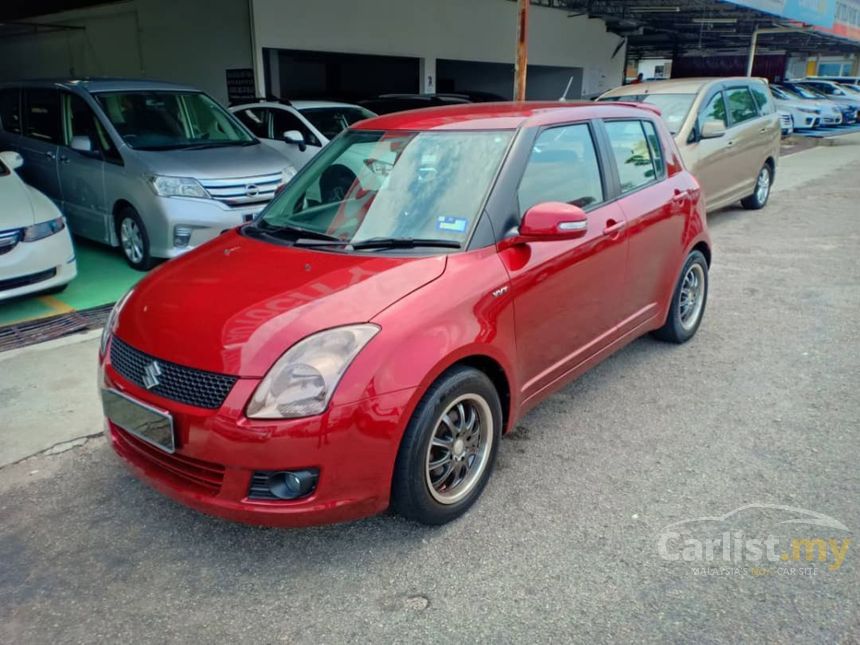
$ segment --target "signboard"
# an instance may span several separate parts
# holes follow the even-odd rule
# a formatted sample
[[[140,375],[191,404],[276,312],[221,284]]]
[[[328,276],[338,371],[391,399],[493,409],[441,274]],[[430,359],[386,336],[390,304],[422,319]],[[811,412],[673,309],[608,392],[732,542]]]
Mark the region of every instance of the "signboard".
[[[228,102],[232,104],[244,102],[253,101],[256,96],[254,72],[252,68],[242,68],[238,69],[226,69],[226,79],[228,95]]]
[[[833,26],[836,10],[836,0],[730,0],[735,4],[777,15],[788,19],[805,23],[829,28]]]

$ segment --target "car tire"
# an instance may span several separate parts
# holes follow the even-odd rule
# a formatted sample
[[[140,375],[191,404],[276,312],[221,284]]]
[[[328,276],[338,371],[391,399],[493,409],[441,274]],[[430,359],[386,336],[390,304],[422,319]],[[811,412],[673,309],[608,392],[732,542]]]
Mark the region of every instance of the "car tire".
[[[766,163],[761,169],[757,177],[753,193],[749,196],[741,200],[741,203],[744,208],[750,210],[757,210],[762,208],[767,204],[770,194],[773,181],[773,171],[770,165]]]
[[[662,341],[680,344],[685,342],[694,336],[698,329],[705,311],[708,293],[708,264],[704,255],[699,250],[694,250],[689,255],[680,274],[671,302],[667,318],[663,326],[652,333],[654,337]],[[695,302],[690,302],[691,290],[695,290]]]
[[[503,415],[499,395],[491,380],[482,371],[463,366],[452,368],[432,384],[417,406],[403,436],[395,464],[391,502],[392,509],[403,517],[428,525],[439,525],[452,521],[467,511],[480,496],[491,474],[501,437]]]
[[[129,266],[138,271],[146,271],[153,267],[155,262],[150,253],[150,245],[147,231],[137,211],[132,206],[126,206],[120,210],[116,217],[116,231],[120,248]]]

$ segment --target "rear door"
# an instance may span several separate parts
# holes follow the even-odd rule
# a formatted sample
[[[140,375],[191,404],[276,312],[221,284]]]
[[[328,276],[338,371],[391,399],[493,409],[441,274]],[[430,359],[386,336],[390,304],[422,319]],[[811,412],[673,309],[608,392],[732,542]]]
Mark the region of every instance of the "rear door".
[[[735,200],[752,194],[764,158],[763,151],[763,134],[767,129],[766,119],[761,118],[753,95],[749,87],[744,84],[729,86],[725,91],[729,121],[726,145],[732,148],[731,182],[732,188],[731,195]]]
[[[708,207],[723,204],[728,195],[734,188],[733,156],[734,152],[732,145],[728,145],[729,135],[728,131],[723,137],[704,139],[688,144],[688,161],[690,169],[699,181],[705,196]],[[724,94],[718,87],[705,99],[703,108],[699,112],[696,131],[701,132],[702,127],[706,121],[721,121],[728,130],[728,120]]]
[[[24,159],[24,164],[18,172],[26,182],[44,193],[60,207],[62,199],[58,170],[58,155],[59,145],[62,139],[62,126],[59,91],[52,88],[26,88],[23,92],[22,127],[24,136],[20,140],[19,152]]]
[[[547,128],[538,135],[520,182],[517,194],[520,216],[537,203],[556,201],[578,205],[588,213],[588,232],[578,239],[537,242],[503,251],[502,258],[510,274],[516,321],[519,368],[524,382],[523,393],[527,399],[554,383],[611,342],[613,327],[619,322],[621,293],[626,265],[627,243],[623,214],[618,204],[611,201],[613,184],[606,184],[591,123],[577,123]]]

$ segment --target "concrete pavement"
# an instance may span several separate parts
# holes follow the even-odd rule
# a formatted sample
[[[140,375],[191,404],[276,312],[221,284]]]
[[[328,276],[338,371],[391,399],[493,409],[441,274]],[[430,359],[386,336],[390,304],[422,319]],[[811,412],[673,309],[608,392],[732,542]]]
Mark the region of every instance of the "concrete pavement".
[[[57,456],[40,455],[0,469],[0,643],[178,642],[492,642],[860,642],[860,564],[856,546],[860,523],[857,421],[860,417],[860,266],[857,262],[860,144],[857,137],[847,137],[838,145],[799,153],[783,160],[770,206],[761,212],[726,210],[709,217],[715,245],[710,299],[702,328],[694,341],[678,348],[642,338],[534,410],[501,445],[498,468],[481,501],[462,520],[433,530],[387,516],[346,525],[291,532],[252,528],[208,518],[170,502],[129,476],[101,437]],[[772,572],[759,576],[703,573],[660,556],[656,545],[665,525],[705,516],[718,516],[748,504],[788,506],[826,515],[848,530],[828,528],[822,537],[852,540],[840,569],[807,576]],[[0,360],[3,444],[20,433],[40,436],[43,414],[20,422],[18,416],[47,401],[77,406],[63,429],[24,450],[37,451],[100,428],[94,385],[95,339]],[[73,354],[77,380],[59,385],[63,370],[33,371],[38,363],[60,364]],[[47,378],[46,386],[30,390],[24,382]],[[773,516],[769,531],[785,519]]]

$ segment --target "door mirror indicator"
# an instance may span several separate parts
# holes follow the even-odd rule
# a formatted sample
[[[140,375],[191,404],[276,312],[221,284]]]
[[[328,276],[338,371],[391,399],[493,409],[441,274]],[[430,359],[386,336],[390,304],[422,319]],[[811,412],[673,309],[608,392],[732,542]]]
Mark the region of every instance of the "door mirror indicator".
[[[725,124],[719,120],[708,120],[702,125],[701,132],[701,139],[707,139],[718,138],[724,136],[726,132]]]
[[[540,241],[572,239],[584,236],[588,229],[588,219],[586,213],[579,207],[571,204],[560,202],[544,202],[536,205],[527,210],[522,218],[517,234],[506,240],[508,246],[515,244]]]
[[[307,147],[304,137],[299,130],[289,130],[284,132],[282,136],[284,141],[289,144],[297,145],[300,151],[304,152]]]
[[[24,161],[22,156],[18,152],[12,151],[0,152],[0,161],[10,169],[15,170],[23,165]]]

